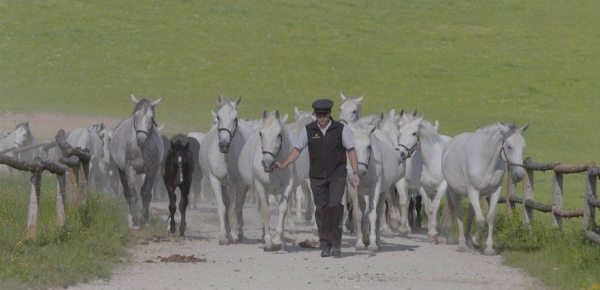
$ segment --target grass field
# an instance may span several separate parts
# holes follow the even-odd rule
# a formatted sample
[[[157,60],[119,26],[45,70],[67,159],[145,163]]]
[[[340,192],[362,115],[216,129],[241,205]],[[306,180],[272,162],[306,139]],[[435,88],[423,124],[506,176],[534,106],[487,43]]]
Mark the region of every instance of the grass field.
[[[167,132],[207,130],[211,120],[210,109],[216,109],[216,94],[244,98],[239,110],[242,117],[258,117],[263,109],[293,113],[294,106],[307,111],[315,98],[332,98],[339,105],[340,90],[347,96],[364,95],[363,107],[365,115],[392,108],[418,109],[429,121],[440,120],[440,133],[453,135],[498,121],[528,123],[526,155],[538,161],[576,164],[600,160],[597,145],[600,140],[595,116],[600,106],[599,38],[600,24],[597,20],[600,2],[588,0],[576,2],[543,0],[526,2],[513,0],[481,1],[456,0],[361,1],[230,1],[37,1],[0,0],[0,110],[15,112],[34,112],[46,111],[126,117],[133,108],[129,95],[164,100],[157,108],[157,121],[177,124],[176,128],[166,128]],[[582,208],[583,176],[565,177],[565,208],[570,209]],[[550,204],[551,180],[539,175],[535,199]],[[530,252],[508,247],[524,260],[529,259]],[[576,277],[565,271],[555,270],[552,277]],[[577,220],[566,224],[578,229],[581,223]],[[551,251],[538,250],[535,255],[552,255]],[[578,288],[581,281],[571,281]]]

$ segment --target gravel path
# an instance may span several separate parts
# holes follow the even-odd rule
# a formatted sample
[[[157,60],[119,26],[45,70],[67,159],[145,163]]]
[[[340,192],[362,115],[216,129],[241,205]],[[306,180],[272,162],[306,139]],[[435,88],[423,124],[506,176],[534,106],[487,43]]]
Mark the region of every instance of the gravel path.
[[[260,241],[261,231],[258,212],[255,205],[245,205],[245,241],[239,245],[219,246],[216,238],[218,234],[218,222],[215,206],[208,206],[188,211],[186,238],[156,238],[139,241],[139,245],[133,250],[131,258],[120,267],[109,281],[94,281],[88,284],[77,285],[68,289],[287,289],[475,289],[542,289],[540,282],[526,276],[522,271],[502,265],[501,256],[488,257],[475,252],[461,254],[455,250],[456,245],[428,244],[426,235],[412,235],[408,238],[402,238],[390,233],[382,236],[382,251],[378,253],[357,252],[351,246],[356,237],[344,234],[343,239],[343,259],[321,258],[319,249],[301,247],[299,243],[306,240],[317,241],[308,222],[297,223],[298,233],[287,235],[288,244],[286,250],[278,252],[264,252]],[[152,203],[153,216],[167,217],[167,203]],[[196,263],[161,262],[161,259],[181,254],[185,258],[196,258]],[[270,223],[274,226],[277,217],[273,212]]]

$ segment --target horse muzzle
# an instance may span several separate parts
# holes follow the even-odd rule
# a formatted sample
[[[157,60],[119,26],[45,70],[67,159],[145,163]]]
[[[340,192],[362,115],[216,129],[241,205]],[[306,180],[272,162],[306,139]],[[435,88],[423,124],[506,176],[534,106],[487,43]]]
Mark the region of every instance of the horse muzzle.
[[[273,172],[275,166],[275,162],[265,162],[263,159],[262,163],[264,171],[268,173]]]
[[[523,180],[525,172],[524,171],[522,168],[513,168],[515,167],[511,168],[511,177],[513,180],[513,182],[517,183]]]

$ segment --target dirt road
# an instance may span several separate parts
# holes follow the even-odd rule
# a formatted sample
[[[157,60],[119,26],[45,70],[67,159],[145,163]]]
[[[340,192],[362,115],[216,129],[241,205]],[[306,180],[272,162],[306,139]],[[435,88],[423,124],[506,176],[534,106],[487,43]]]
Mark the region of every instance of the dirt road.
[[[88,284],[75,286],[68,289],[293,289],[515,289],[541,289],[540,283],[526,276],[522,271],[502,265],[501,256],[488,257],[475,252],[469,253],[458,253],[455,245],[429,244],[425,235],[412,235],[408,238],[401,238],[394,234],[385,234],[382,238],[382,251],[378,253],[356,252],[352,246],[356,237],[343,234],[343,259],[321,258],[319,249],[301,247],[299,243],[306,240],[317,241],[308,222],[297,224],[298,233],[286,235],[288,242],[287,249],[279,252],[264,252],[260,241],[261,229],[256,205],[245,205],[245,241],[238,245],[218,246],[218,221],[214,205],[188,211],[188,229],[186,238],[150,239],[140,241],[131,256],[109,281],[94,281]],[[167,203],[153,203],[153,216],[167,217]],[[172,255],[180,255],[189,259],[196,259],[196,263],[160,262],[166,258],[178,258]],[[274,227],[277,218],[273,213],[270,222]]]

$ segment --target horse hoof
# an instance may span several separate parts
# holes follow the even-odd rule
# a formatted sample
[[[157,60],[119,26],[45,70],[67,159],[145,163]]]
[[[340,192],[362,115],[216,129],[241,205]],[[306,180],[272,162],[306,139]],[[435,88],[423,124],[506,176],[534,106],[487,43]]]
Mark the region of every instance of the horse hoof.
[[[230,243],[231,242],[227,239],[219,239],[219,245],[223,246],[225,245],[229,245]]]
[[[484,255],[489,256],[494,256],[496,255],[496,251],[494,249],[490,249],[486,248],[484,251]]]
[[[140,226],[136,225],[132,225],[134,226],[131,226],[131,230],[140,230]]]
[[[378,250],[380,250],[378,246],[369,246],[368,249],[371,253],[376,253],[380,251]]]
[[[438,244],[438,237],[435,235],[428,235],[428,242],[435,244]]]
[[[399,234],[400,237],[404,238],[408,237],[408,231],[400,231]]]
[[[358,251],[363,251],[367,250],[367,248],[364,244],[358,245],[358,243],[355,247],[355,250]]]
[[[278,244],[274,243],[273,244],[271,247],[272,251],[280,251],[282,248],[282,244]]]

